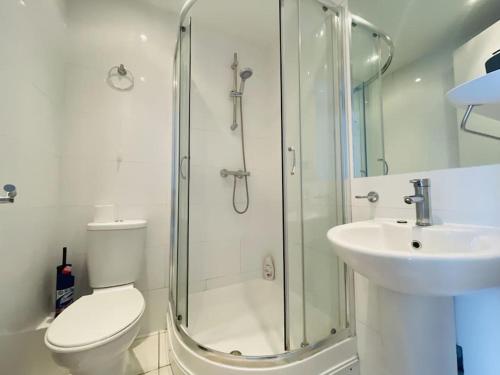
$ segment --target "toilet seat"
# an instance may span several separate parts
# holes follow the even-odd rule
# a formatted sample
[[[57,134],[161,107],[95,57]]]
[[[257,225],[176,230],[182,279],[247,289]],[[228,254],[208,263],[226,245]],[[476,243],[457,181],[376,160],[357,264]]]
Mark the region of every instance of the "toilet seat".
[[[141,293],[136,288],[130,287],[104,289],[87,296],[81,297],[56,318],[46,332],[45,341],[55,351],[72,351],[89,349],[101,345],[114,339],[121,334],[141,318],[145,308],[145,302]]]

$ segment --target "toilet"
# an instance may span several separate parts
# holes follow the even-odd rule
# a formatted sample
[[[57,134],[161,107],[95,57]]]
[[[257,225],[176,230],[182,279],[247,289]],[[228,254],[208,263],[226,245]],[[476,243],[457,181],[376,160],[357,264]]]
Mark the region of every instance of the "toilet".
[[[94,292],[77,300],[59,315],[50,326],[45,335],[45,342],[57,364],[68,369],[72,375],[119,375],[124,373],[128,357],[128,350],[138,333],[140,326],[140,321],[145,309],[145,302],[141,292],[133,286],[138,277],[143,260],[147,222],[143,220],[120,221],[88,224],[88,249],[87,262],[90,284]]]

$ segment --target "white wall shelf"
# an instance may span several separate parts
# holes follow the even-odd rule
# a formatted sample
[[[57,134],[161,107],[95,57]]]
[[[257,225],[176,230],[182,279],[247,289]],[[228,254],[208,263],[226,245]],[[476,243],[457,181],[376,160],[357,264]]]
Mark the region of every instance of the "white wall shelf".
[[[498,70],[464,83],[451,90],[446,94],[451,103],[458,107],[465,106],[474,105],[474,113],[482,115],[496,120],[500,120],[500,70]]]
[[[447,97],[454,105],[459,106],[495,104],[500,104],[500,70],[498,70],[464,83],[454,88],[447,93]]]

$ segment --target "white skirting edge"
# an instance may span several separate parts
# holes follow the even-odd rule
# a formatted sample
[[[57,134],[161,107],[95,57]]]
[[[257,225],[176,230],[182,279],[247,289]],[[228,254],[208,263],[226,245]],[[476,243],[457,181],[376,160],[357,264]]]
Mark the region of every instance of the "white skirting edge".
[[[41,330],[46,329],[51,325],[54,320],[55,319],[53,315],[49,315],[41,321],[38,325],[35,330]]]
[[[315,354],[308,358],[290,364],[268,368],[247,368],[231,366],[217,363],[209,360],[192,351],[182,340],[174,325],[170,312],[167,316],[168,332],[169,330],[168,341],[170,358],[174,375],[248,375],[252,374],[269,375],[359,375],[359,370],[356,343],[356,338],[349,338],[340,343],[327,348]]]

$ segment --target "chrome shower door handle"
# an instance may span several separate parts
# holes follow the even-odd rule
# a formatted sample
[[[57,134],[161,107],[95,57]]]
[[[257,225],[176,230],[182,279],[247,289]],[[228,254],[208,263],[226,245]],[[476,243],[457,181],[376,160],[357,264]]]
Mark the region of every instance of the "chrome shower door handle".
[[[291,172],[290,173],[292,176],[295,175],[296,167],[296,152],[295,148],[291,147],[288,147],[288,151],[293,153],[292,166]]]
[[[182,157],[179,168],[180,171],[180,175],[182,179],[186,180],[187,178],[185,174],[184,173],[183,169],[184,161],[189,159],[189,157],[187,156],[183,156],[185,157]]]
[[[378,162],[382,162],[384,167],[384,175],[388,175],[389,173],[389,165],[387,161],[383,158],[381,158],[377,159]]]

